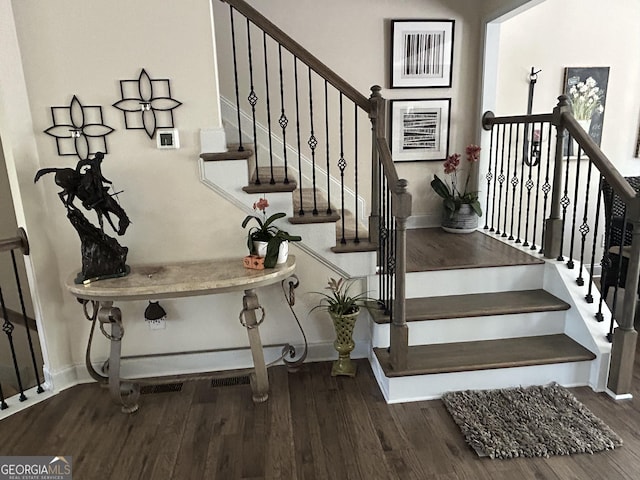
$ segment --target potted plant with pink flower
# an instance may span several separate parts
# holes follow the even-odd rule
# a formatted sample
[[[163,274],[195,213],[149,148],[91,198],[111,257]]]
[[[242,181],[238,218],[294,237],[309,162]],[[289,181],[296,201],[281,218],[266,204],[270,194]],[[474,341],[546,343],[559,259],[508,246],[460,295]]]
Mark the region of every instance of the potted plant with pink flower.
[[[250,228],[248,233],[247,244],[250,254],[264,256],[264,266],[267,268],[272,268],[278,263],[283,263],[286,259],[288,252],[288,242],[293,241],[302,241],[300,236],[292,235],[276,226],[273,222],[286,216],[284,212],[275,213],[267,217],[266,210],[269,206],[269,201],[265,198],[261,198],[252,205],[256,214],[249,215],[242,221],[242,227],[246,228],[250,221],[254,220],[257,225]]]
[[[442,226],[445,230],[457,233],[466,233],[476,229],[478,217],[482,216],[482,210],[478,198],[478,191],[468,191],[470,172],[467,176],[462,190],[458,182],[458,173],[462,170],[460,154],[455,153],[447,157],[443,165],[444,173],[450,176],[450,184],[446,183],[435,174],[431,184],[433,190],[443,199],[444,213]],[[481,147],[471,144],[465,150],[467,163],[470,167],[478,161]]]

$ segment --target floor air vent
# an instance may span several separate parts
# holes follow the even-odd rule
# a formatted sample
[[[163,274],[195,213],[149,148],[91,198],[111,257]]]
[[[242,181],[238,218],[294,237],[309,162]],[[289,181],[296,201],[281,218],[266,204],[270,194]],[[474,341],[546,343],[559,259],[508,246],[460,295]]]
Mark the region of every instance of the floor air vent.
[[[233,377],[226,378],[214,379],[210,382],[212,387],[219,387],[239,385],[245,385],[250,384],[249,375]]]
[[[140,394],[153,394],[157,393],[178,392],[182,391],[183,383],[169,383],[171,384],[149,385],[145,385],[140,388]]]

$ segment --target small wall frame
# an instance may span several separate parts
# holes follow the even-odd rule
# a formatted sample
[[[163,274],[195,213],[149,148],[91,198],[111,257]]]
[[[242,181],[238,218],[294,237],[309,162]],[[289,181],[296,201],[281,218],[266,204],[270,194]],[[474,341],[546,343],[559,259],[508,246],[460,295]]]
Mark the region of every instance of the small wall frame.
[[[410,100],[391,100],[391,153],[394,161],[433,161],[446,159],[449,147],[449,133],[451,101],[448,97],[440,99]]]
[[[392,20],[391,36],[392,40],[391,51],[391,88],[451,87],[452,81],[452,67],[455,20]]]

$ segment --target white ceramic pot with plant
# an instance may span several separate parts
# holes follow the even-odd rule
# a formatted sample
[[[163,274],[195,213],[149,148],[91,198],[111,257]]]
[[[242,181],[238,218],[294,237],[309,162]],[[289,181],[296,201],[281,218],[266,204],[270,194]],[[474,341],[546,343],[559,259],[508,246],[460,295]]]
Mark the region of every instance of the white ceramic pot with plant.
[[[257,225],[250,228],[248,233],[247,242],[247,246],[250,254],[261,256],[265,258],[264,263],[265,268],[272,268],[277,264],[286,262],[288,255],[288,243],[301,240],[300,236],[291,235],[274,224],[275,221],[286,216],[285,212],[279,212],[267,217],[266,210],[269,204],[266,198],[262,198],[253,204],[253,208],[256,214],[246,216],[242,223],[242,227],[246,228],[249,222],[253,220]],[[262,212],[260,215],[256,212]]]

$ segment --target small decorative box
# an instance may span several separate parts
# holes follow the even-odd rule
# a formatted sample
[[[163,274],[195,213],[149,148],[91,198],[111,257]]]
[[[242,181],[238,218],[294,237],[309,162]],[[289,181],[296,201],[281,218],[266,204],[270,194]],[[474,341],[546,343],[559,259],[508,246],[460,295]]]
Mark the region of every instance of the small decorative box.
[[[252,269],[260,270],[264,269],[264,257],[260,257],[256,255],[250,255],[243,258],[243,265],[245,268]]]

